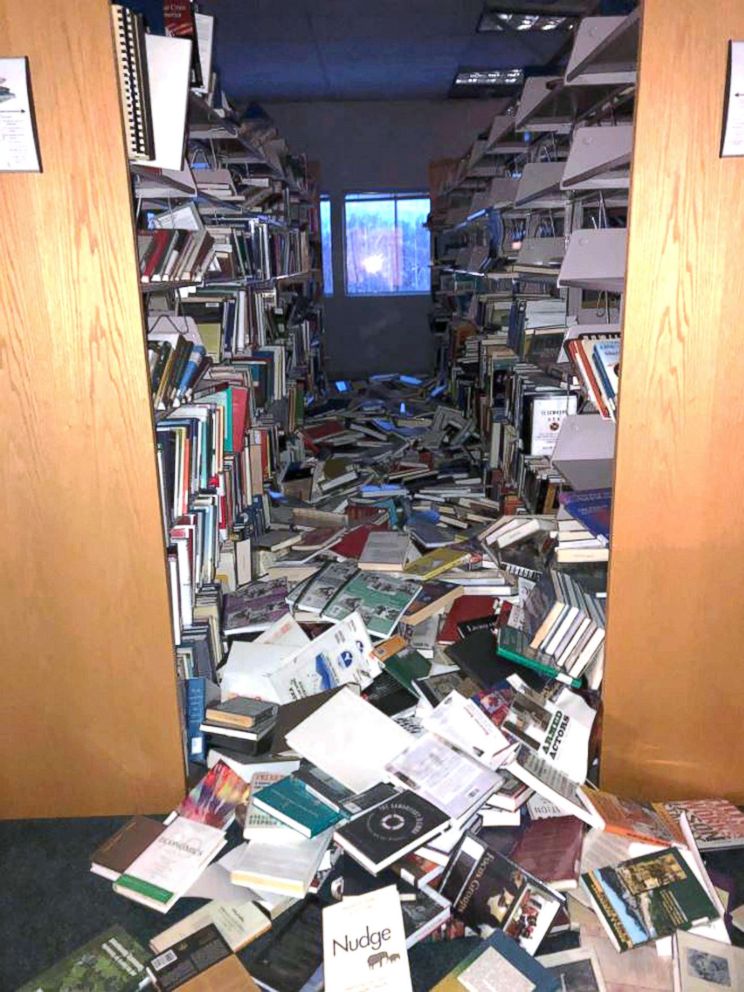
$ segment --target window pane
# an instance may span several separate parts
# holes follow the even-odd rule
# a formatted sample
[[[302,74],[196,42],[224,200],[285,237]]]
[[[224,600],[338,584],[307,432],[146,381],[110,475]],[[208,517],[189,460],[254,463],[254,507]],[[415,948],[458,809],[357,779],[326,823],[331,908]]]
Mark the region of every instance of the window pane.
[[[394,293],[396,284],[395,205],[393,199],[364,201],[360,199],[346,204],[346,247],[347,291],[349,295]]]
[[[430,287],[430,237],[428,229],[423,227],[430,209],[428,198],[411,198],[397,200],[397,216],[401,259],[399,291],[408,293],[427,292]]]
[[[332,236],[331,231],[331,205],[328,196],[322,196],[320,202],[320,214],[321,248],[324,294],[329,295],[333,294]]]
[[[425,197],[394,196],[370,193],[347,195],[345,202],[346,261],[346,290],[349,295],[402,294],[429,292],[429,279],[430,243],[428,230],[422,227],[429,212],[429,200]]]

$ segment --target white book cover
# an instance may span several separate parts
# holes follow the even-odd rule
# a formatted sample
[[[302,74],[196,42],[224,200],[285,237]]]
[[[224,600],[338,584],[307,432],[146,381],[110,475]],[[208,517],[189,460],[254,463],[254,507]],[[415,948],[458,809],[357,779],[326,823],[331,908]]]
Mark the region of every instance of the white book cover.
[[[675,989],[679,992],[720,992],[744,988],[744,950],[724,944],[718,941],[699,936],[694,933],[679,930],[675,936]]]
[[[576,413],[578,400],[576,395],[570,394],[566,396],[554,396],[534,397],[532,404],[532,425],[530,455],[535,456],[548,456],[552,455],[557,439],[560,427],[565,417]]]
[[[230,875],[234,884],[242,884],[282,895],[305,896],[329,846],[333,833],[332,828],[312,838],[306,838],[296,832],[293,839],[284,835],[276,842],[252,841],[243,847],[240,858],[234,862]]]
[[[568,707],[558,706],[546,702],[542,704],[538,702],[528,693],[517,692],[501,728],[518,741],[528,746],[544,760],[577,783],[583,783],[586,779],[588,767],[589,743],[592,723],[587,723],[569,711]]]
[[[359,560],[359,568],[368,568],[372,570],[376,567],[397,568],[402,569],[406,559],[410,541],[408,534],[395,531],[373,531],[369,535]]]
[[[155,145],[155,158],[148,162],[148,166],[177,170],[182,170],[185,139],[185,128],[191,65],[191,40],[147,34],[145,38],[150,101]]]
[[[406,749],[413,739],[409,733],[370,704],[348,690],[336,694],[287,735],[287,742],[293,750],[357,793],[365,791],[385,778],[385,764]]]
[[[271,924],[267,917],[252,900],[239,904],[229,904],[212,901],[202,906],[150,940],[150,949],[158,955],[176,943],[210,924],[215,926],[232,950],[236,952],[270,929]]]
[[[355,611],[287,658],[282,663],[262,672],[255,672],[253,690],[249,694],[280,703],[288,702],[351,683],[364,689],[382,670],[373,656],[371,640],[359,613]]]
[[[116,891],[136,900],[138,895],[149,904],[154,904],[165,913],[176,897],[185,892],[225,843],[224,832],[214,827],[178,815],[146,850],[140,855],[119,878],[113,887]]]
[[[453,690],[442,702],[429,712],[423,714],[422,723],[426,729],[468,754],[482,764],[492,769],[497,768],[508,757],[511,742],[473,701],[462,696],[457,690]]]
[[[454,819],[461,819],[499,788],[503,780],[495,773],[488,770],[468,755],[456,750],[431,733],[427,733],[414,740],[408,748],[389,761],[385,767],[388,774],[396,783],[415,792]]]
[[[400,899],[395,886],[389,886],[364,895],[345,898],[341,903],[324,908],[322,916],[325,992],[411,992],[411,982]]]

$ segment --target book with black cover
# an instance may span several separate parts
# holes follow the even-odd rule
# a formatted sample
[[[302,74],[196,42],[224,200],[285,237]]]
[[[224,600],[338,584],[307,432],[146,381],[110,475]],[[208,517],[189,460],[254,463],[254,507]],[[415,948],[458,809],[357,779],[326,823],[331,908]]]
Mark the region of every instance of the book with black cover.
[[[165,951],[152,959],[148,967],[148,972],[158,992],[173,992],[180,988],[209,990],[218,988],[227,992],[236,992],[240,989],[249,992],[256,988],[244,966],[237,959],[215,925],[209,924],[201,929],[181,939]]]
[[[440,893],[452,902],[453,912],[467,924],[487,936],[496,928],[501,929],[531,954],[535,953],[563,903],[563,898],[508,858],[492,849],[483,841],[471,833],[466,833],[451,855],[440,885]]]
[[[261,700],[237,696],[220,703],[208,706],[205,712],[205,722],[220,726],[236,729],[251,730],[255,731],[275,721],[278,710],[277,704]]]
[[[487,689],[516,673],[528,685],[538,691],[544,687],[546,681],[541,676],[498,655],[498,642],[493,633],[487,629],[477,630],[446,648],[446,654],[480,688]]]
[[[270,932],[253,943],[241,953],[241,958],[246,964],[252,976],[261,987],[272,992],[297,992],[305,987],[322,966],[323,960],[322,931],[322,905],[317,898],[310,896],[285,912],[275,921]]]
[[[430,803],[409,790],[404,791],[340,828],[333,835],[336,842],[370,872],[377,873],[410,851],[418,848],[442,831],[450,821],[447,815]]]

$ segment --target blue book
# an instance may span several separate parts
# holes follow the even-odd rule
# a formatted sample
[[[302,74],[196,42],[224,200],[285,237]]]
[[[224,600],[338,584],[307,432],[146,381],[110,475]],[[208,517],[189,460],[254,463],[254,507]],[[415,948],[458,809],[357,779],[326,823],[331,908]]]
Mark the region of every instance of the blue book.
[[[573,518],[579,522],[594,536],[609,542],[611,517],[611,488],[568,492],[561,497],[561,502],[565,509]]]
[[[206,705],[206,679],[202,677],[195,677],[186,679],[186,723],[188,754],[188,760],[200,764],[206,764],[205,744],[204,735],[200,729],[200,725],[204,721]]]
[[[432,988],[431,992],[453,992],[458,989],[497,987],[504,988],[529,987],[532,992],[558,992],[561,988],[561,981],[527,952],[513,939],[500,930],[496,931],[463,957],[447,975]],[[516,985],[520,978],[525,982]],[[492,984],[486,984],[487,978]]]
[[[201,362],[206,354],[206,348],[202,345],[194,345],[185,366],[177,388],[176,395],[179,399],[183,397],[191,385]]]
[[[344,819],[343,815],[329,806],[308,790],[304,783],[289,776],[258,791],[253,798],[255,806],[281,822],[293,828],[306,837],[311,838],[335,825]]]

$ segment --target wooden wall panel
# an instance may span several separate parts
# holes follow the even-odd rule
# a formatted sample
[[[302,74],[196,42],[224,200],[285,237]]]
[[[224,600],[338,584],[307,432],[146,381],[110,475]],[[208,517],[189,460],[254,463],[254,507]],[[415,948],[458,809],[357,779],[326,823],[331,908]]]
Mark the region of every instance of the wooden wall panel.
[[[719,159],[728,39],[744,39],[744,5],[738,0],[645,0],[643,20],[630,217],[628,276],[624,328],[610,578],[602,779],[604,786],[634,796],[658,799],[721,794],[744,802],[744,364],[744,159]]]
[[[86,815],[169,810],[182,794],[183,776],[176,689],[145,356],[127,172],[107,1],[0,0],[0,55],[29,56],[43,175],[0,174],[0,329],[2,584],[0,643],[4,662],[0,714],[3,749],[0,765],[0,815],[7,817]]]

